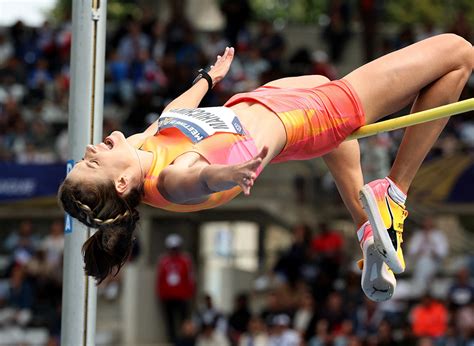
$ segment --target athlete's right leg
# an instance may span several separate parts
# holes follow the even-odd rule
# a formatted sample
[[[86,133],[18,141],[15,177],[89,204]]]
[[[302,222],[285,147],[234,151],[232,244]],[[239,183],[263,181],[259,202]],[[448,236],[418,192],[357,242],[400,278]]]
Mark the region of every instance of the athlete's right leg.
[[[411,100],[415,100],[412,110],[418,111],[457,101],[463,87],[470,75],[474,64],[474,51],[470,43],[455,35],[447,34],[425,40],[376,60],[358,69],[346,77],[356,91],[365,109],[367,123],[373,122],[383,116],[406,106]],[[402,241],[403,220],[407,216],[404,207],[404,197],[417,171],[429,150],[446,124],[446,118],[415,126],[407,129],[390,176],[394,181],[383,180],[372,182],[363,188],[361,197],[374,230],[374,236],[381,253],[395,272],[403,272],[405,265],[400,245]]]

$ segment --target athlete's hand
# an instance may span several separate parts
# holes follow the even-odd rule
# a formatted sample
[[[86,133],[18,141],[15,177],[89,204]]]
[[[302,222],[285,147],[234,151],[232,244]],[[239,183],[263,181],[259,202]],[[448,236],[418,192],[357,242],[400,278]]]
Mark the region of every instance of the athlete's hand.
[[[249,195],[250,191],[254,184],[255,180],[257,176],[256,172],[262,163],[263,159],[267,156],[268,152],[268,147],[264,147],[255,157],[245,163],[233,166],[233,171],[232,178],[233,182],[241,187],[245,195]]]
[[[218,55],[215,63],[211,67],[208,73],[211,77],[214,85],[215,85],[224,78],[227,73],[228,72],[234,56],[234,47],[226,47],[224,54],[222,56]]]

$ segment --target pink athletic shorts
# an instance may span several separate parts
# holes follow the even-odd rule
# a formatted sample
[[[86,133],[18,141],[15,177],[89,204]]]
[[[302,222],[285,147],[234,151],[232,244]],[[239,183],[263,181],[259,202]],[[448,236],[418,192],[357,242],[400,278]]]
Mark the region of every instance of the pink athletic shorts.
[[[331,151],[344,141],[346,137],[366,123],[361,101],[348,81],[342,79],[340,80],[332,81],[314,88],[282,88],[270,86],[262,86],[251,92],[237,94],[228,100],[224,106],[231,106],[243,102],[258,102],[270,109],[280,118],[286,130],[287,142],[281,153],[274,158],[271,162],[281,162],[293,160],[303,160],[321,156]]]

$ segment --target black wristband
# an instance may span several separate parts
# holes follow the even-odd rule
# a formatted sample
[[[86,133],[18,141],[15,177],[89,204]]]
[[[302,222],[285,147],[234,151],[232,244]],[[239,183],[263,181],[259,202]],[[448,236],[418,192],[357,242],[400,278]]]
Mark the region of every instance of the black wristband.
[[[197,77],[194,80],[192,84],[194,85],[195,84],[202,78],[206,79],[206,80],[208,83],[208,91],[212,89],[213,87],[213,82],[211,77],[207,72],[206,70],[201,68],[198,72],[198,73]]]

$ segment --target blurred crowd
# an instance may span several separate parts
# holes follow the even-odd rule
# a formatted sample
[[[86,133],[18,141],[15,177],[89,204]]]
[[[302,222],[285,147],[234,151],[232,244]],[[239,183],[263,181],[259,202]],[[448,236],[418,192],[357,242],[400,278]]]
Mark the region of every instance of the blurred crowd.
[[[208,94],[203,101],[202,106],[222,105],[233,93],[252,89],[268,81],[285,76],[304,74],[321,74],[333,79],[340,77],[336,67],[349,59],[346,46],[353,35],[352,29],[357,13],[363,29],[362,51],[367,59],[401,48],[423,38],[445,31],[451,31],[462,35],[468,39],[472,38],[472,30],[461,17],[452,27],[440,28],[427,24],[421,28],[403,27],[391,34],[373,30],[375,2],[363,2],[359,12],[349,8],[347,1],[332,2],[328,9],[329,24],[321,28],[320,42],[325,43],[315,51],[306,46],[288,50],[284,30],[277,30],[270,20],[254,20],[247,1],[221,1],[221,11],[227,22],[223,30],[212,32],[196,31],[182,9],[183,1],[170,1],[170,17],[166,20],[160,20],[147,10],[140,19],[129,16],[118,22],[110,22],[108,26],[106,50],[105,83],[104,133],[119,128],[127,134],[141,131],[158,116],[168,102],[189,88],[199,68],[211,65],[226,46],[236,46],[236,57],[229,75]],[[71,22],[66,20],[54,25],[47,21],[39,28],[26,27],[21,21],[0,30],[0,160],[21,163],[47,163],[67,160],[67,127],[70,72]],[[443,135],[439,151],[450,153],[454,150],[472,149],[474,145],[474,123],[458,117]],[[473,97],[472,82],[464,93],[463,97]],[[390,150],[386,140],[381,140],[382,154]]]
[[[316,234],[306,225],[299,225],[293,228],[293,244],[282,250],[272,269],[273,283],[263,290],[253,289],[235,295],[233,310],[225,314],[209,294],[195,296],[194,272],[190,256],[182,248],[182,240],[176,235],[169,236],[166,243],[168,249],[158,261],[156,293],[164,313],[169,338],[177,346],[281,346],[418,345],[471,345],[474,341],[474,286],[468,266],[461,265],[442,290],[436,289],[436,279],[447,275],[441,269],[448,252],[449,242],[443,231],[437,228],[430,217],[426,217],[408,240],[406,247],[409,263],[410,273],[400,277],[408,287],[404,289],[405,293],[397,295],[387,302],[376,303],[366,298],[360,287],[360,272],[347,254],[346,240],[341,232],[324,224],[319,225]]]
[[[64,238],[64,229],[62,220],[56,220],[51,223],[47,233],[38,231],[31,220],[23,220],[17,226],[2,234],[0,247],[0,343],[9,342],[46,344],[48,341],[51,346],[57,344],[60,332]],[[28,340],[28,333],[33,339]]]

